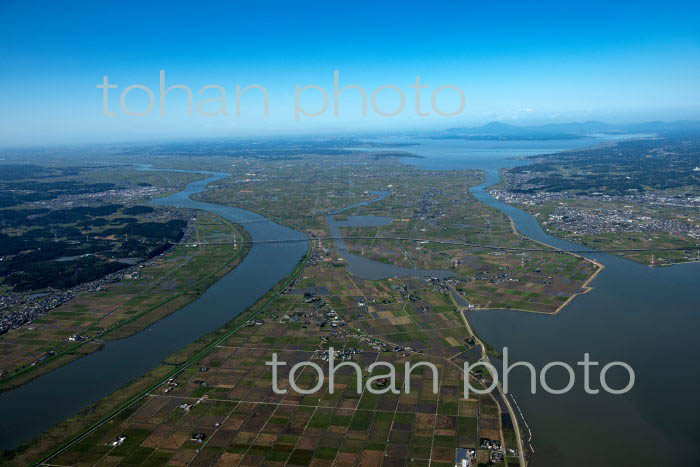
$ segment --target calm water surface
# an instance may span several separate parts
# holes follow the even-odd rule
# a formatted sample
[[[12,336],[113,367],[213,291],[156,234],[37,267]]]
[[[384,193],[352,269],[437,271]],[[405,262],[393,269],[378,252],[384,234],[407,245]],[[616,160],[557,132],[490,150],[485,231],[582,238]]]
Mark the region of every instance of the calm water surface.
[[[616,360],[626,361],[634,367],[637,379],[634,389],[624,396],[584,394],[581,384],[582,372],[577,372],[577,389],[565,395],[529,394],[529,374],[520,368],[511,372],[511,389],[533,432],[534,466],[646,465],[700,465],[700,409],[696,394],[700,393],[700,340],[695,336],[700,323],[700,263],[655,269],[592,250],[584,255],[605,264],[605,270],[593,281],[594,291],[576,298],[560,315],[551,316],[501,310],[473,312],[468,315],[480,336],[497,348],[508,346],[513,360],[528,360],[539,368],[553,359],[575,364],[587,352],[602,364]],[[182,192],[156,202],[164,204],[204,209],[245,225],[254,240],[287,238],[301,241],[288,244],[255,244],[243,262],[196,301],[134,336],[107,344],[104,349],[58,369],[0,397],[0,448],[10,448],[26,441],[148,371],[168,355],[232,319],[293,270],[307,248],[301,234],[246,210],[192,201],[188,196],[204,189],[207,183],[227,175],[209,173],[209,179],[192,183]],[[532,142],[429,140],[398,140],[421,143],[407,149],[425,158],[403,160],[424,169],[487,169],[488,181],[470,191],[478,199],[509,214],[524,235],[560,248],[584,248],[545,234],[533,216],[493,199],[483,188],[498,180],[497,168],[526,163],[512,158],[590,146],[603,140],[576,140]],[[397,275],[395,267],[358,257],[349,260],[351,271],[364,277]],[[625,372],[610,371],[608,381],[613,388],[625,385]],[[566,384],[562,375],[553,370],[548,374],[550,386],[560,387]],[[354,218],[354,222],[383,222],[387,220]],[[331,219],[332,230],[346,224]],[[341,248],[341,255],[349,258],[351,254]],[[598,372],[592,370],[594,388]],[[409,270],[397,273],[410,275]]]
[[[275,223],[257,214],[237,208],[193,201],[189,196],[202,191],[209,182],[225,178],[228,174],[200,172],[210,177],[189,184],[185,190],[168,197],[154,200],[155,204],[201,209],[215,213],[231,221],[244,224],[253,241],[279,239],[300,240],[295,242],[281,244],[269,243],[254,243],[248,254],[237,267],[212,286],[197,300],[133,336],[119,340],[106,342],[103,349],[65,365],[18,388],[0,395],[0,449],[13,448],[32,439],[61,421],[103,398],[125,384],[141,376],[168,356],[202,336],[219,328],[253,304],[266,292],[291,273],[306,251],[307,243],[303,234]]]
[[[575,390],[565,395],[551,395],[538,391],[535,395],[529,394],[530,382],[528,371],[520,368],[511,373],[510,388],[534,434],[534,466],[589,466],[594,465],[637,466],[700,466],[700,339],[696,336],[700,325],[700,264],[694,263],[662,268],[652,268],[591,249],[585,256],[603,263],[605,268],[592,283],[594,291],[578,297],[558,315],[551,316],[504,310],[470,312],[468,316],[479,335],[496,348],[509,347],[512,361],[527,360],[539,368],[554,360],[567,362],[577,369]],[[532,215],[493,199],[483,188],[498,181],[497,168],[524,163],[511,158],[591,145],[591,141],[511,142],[489,142],[420,140],[420,146],[409,147],[409,151],[425,157],[404,162],[427,169],[461,169],[482,168],[488,171],[487,182],[470,190],[476,198],[504,212],[514,220],[520,232],[531,238],[560,248],[581,250],[587,248],[547,235]],[[636,371],[636,385],[625,395],[586,395],[582,388],[583,372],[576,365],[585,352],[602,365],[612,361],[626,361]],[[613,387],[624,387],[627,381],[626,371],[610,370],[607,382]],[[552,387],[564,387],[569,377],[552,369],[547,379]],[[591,387],[597,388],[599,372],[592,368]]]
[[[360,206],[366,206],[384,199],[390,195],[390,191],[373,191],[374,199],[357,203],[340,209],[329,212],[326,216],[326,220],[329,226],[329,230],[339,254],[348,264],[348,271],[352,274],[365,279],[374,280],[379,280],[391,277],[435,277],[443,279],[454,276],[454,272],[447,270],[427,270],[402,267],[371,260],[362,256],[350,253],[339,229],[341,227],[371,227],[389,224],[393,218],[384,216],[348,216],[348,219],[339,221],[335,219],[335,215],[348,211]]]

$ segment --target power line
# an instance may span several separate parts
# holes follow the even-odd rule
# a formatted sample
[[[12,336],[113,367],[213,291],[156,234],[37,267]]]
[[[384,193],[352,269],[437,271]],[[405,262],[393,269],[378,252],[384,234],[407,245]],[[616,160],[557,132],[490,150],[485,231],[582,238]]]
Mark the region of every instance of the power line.
[[[276,239],[254,240],[246,240],[239,243],[252,244],[275,244],[308,242],[310,240],[372,240],[376,239],[383,240],[420,242],[444,244],[474,248],[481,248],[502,251],[545,252],[588,253],[634,252],[676,251],[695,250],[700,250],[700,246],[673,247],[671,248],[646,248],[594,249],[590,248],[586,249],[562,249],[553,247],[549,248],[528,248],[508,247],[493,245],[487,245],[465,242],[407,237],[389,237],[383,236],[377,237],[371,236],[360,236],[340,237],[336,236],[334,237],[316,237],[293,239]],[[202,245],[226,245],[233,244],[233,242],[200,242],[196,243],[185,243],[183,244],[189,246]]]

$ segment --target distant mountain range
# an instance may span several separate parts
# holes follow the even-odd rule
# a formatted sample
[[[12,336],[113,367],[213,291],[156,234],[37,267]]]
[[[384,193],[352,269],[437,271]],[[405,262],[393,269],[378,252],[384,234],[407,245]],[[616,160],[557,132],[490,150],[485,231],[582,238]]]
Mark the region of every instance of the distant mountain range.
[[[665,122],[659,121],[630,124],[611,124],[595,121],[547,124],[534,126],[518,126],[497,122],[491,122],[479,127],[452,128],[433,133],[430,137],[438,139],[508,140],[540,140],[563,139],[576,139],[590,137],[602,134],[609,134],[650,133],[663,135],[668,133],[689,132],[700,132],[700,121],[686,121]]]

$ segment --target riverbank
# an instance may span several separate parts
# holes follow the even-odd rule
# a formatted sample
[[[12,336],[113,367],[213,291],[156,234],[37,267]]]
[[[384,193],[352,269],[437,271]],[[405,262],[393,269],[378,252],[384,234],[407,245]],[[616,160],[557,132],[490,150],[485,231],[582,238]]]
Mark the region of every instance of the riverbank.
[[[597,268],[582,285],[583,291],[578,293],[573,294],[552,313],[544,313],[547,314],[558,314],[578,296],[584,294],[591,292],[594,288],[589,285],[603,270],[606,267],[601,263],[597,261],[572,252],[565,251],[561,249],[548,244],[525,236],[520,233],[512,217],[508,216],[513,232],[517,236],[522,237],[534,242],[555,250],[572,256],[591,263]],[[517,311],[534,312],[531,310],[519,310]],[[542,312],[534,311],[536,313],[540,313]]]
[[[656,395],[670,390],[655,370],[669,356],[673,355],[675,370],[687,376],[682,385],[672,388],[675,394],[688,394],[688,387],[699,387],[700,383],[693,373],[693,339],[686,328],[693,322],[692,278],[682,271],[697,270],[697,264],[684,264],[669,268],[653,268],[589,248],[579,248],[586,251],[581,256],[602,266],[586,284],[591,290],[595,278],[595,288],[566,303],[567,313],[560,313],[555,318],[529,313],[516,313],[500,309],[491,310],[487,313],[469,313],[473,324],[492,346],[507,347],[522,360],[542,366],[554,358],[574,365],[586,351],[597,361],[621,360],[633,366],[639,382],[630,393],[623,396],[585,396],[576,391],[557,397],[527,393],[528,380],[518,373],[510,384],[519,395],[519,405],[528,416],[529,424],[538,435],[537,462],[584,466],[593,463],[629,463],[631,458],[641,463],[667,464],[673,458],[681,465],[691,465],[698,455],[690,440],[700,425],[698,420],[680,400],[672,411],[662,405]],[[485,202],[501,209],[529,239],[561,249],[575,249],[576,244],[545,234],[536,217],[491,198]],[[641,336],[667,337],[673,344],[662,352],[655,351]],[[585,448],[593,444],[599,447],[595,451]],[[624,445],[613,439],[625,439]],[[663,450],[651,447],[665,445]],[[684,422],[687,429],[679,430]],[[542,343],[533,347],[532,342]]]
[[[532,215],[501,202],[484,193],[478,199],[498,209],[515,222],[519,231],[527,237],[564,250],[581,250],[584,256],[605,266],[586,286],[595,288],[566,304],[566,311],[553,316],[500,309],[470,313],[469,320],[480,336],[497,348],[507,347],[517,359],[541,367],[553,360],[565,361],[574,367],[585,351],[602,363],[616,360],[630,363],[637,374],[637,384],[631,392],[623,396],[591,396],[576,390],[564,395],[529,394],[527,373],[514,372],[510,384],[512,392],[517,394],[517,405],[527,416],[527,424],[537,435],[535,464],[580,466],[597,465],[696,465],[700,455],[695,440],[700,433],[700,406],[690,395],[700,390],[700,376],[696,371],[700,350],[693,331],[698,324],[695,301],[699,263],[683,263],[670,268],[654,268],[547,235]],[[531,144],[500,143],[478,146],[470,142],[437,143],[421,141],[415,151],[427,158],[405,163],[431,169],[482,168],[495,182],[499,168],[524,164],[522,157],[571,149],[565,144],[532,150]],[[671,382],[659,372],[659,368],[669,368],[673,375],[685,375],[680,382]],[[666,342],[661,351],[654,343],[659,341]],[[559,387],[566,385],[558,378]],[[673,393],[680,397],[664,397]]]
[[[126,451],[132,449],[158,458],[212,465],[219,454],[224,462],[249,455],[248,463],[261,463],[258,458],[280,461],[291,455],[294,464],[306,464],[314,451],[314,445],[292,454],[294,439],[289,449],[263,449],[249,438],[219,441],[232,433],[228,429],[246,418],[246,412],[252,408],[263,417],[272,416],[269,425],[307,437],[331,436],[362,444],[331,450],[320,446],[313,456],[328,460],[336,454],[346,460],[350,450],[360,453],[369,462],[385,449],[373,441],[388,438],[393,419],[404,425],[402,440],[410,443],[420,458],[443,462],[454,460],[456,445],[479,447],[479,435],[499,441],[510,462],[518,462],[515,451],[518,447],[512,422],[513,414],[500,398],[487,395],[462,401],[451,390],[456,371],[461,369],[462,352],[465,333],[463,325],[440,286],[427,281],[388,279],[380,283],[348,275],[347,268],[331,265],[338,256],[331,244],[325,252],[319,240],[299,282],[294,281],[296,290],[278,297],[258,319],[248,321],[247,326],[199,363],[207,369],[201,370],[194,365],[169,384],[156,388],[130,416],[107,423],[105,430],[98,430],[50,461],[55,464],[94,463],[100,460],[133,459]],[[347,344],[337,346],[365,365],[379,359],[429,358],[446,369],[440,375],[442,389],[439,396],[425,394],[402,402],[400,409],[388,412],[391,395],[385,402],[366,392],[360,398],[349,391],[341,398],[322,395],[294,396],[286,403],[270,393],[269,381],[260,375],[269,374],[262,357],[272,351],[285,352],[294,360],[323,351],[326,339]],[[187,420],[211,409],[222,418],[206,418],[195,430],[206,435],[206,440],[191,451],[189,441],[172,443],[160,437],[162,417],[151,410],[166,403],[167,423],[190,436],[194,430]],[[109,442],[121,432],[134,444],[118,449],[109,448]],[[308,426],[297,422],[296,410],[316,414]],[[380,317],[373,315],[375,306],[397,311],[390,318],[385,310]],[[256,431],[268,425],[265,420],[254,415]],[[443,433],[453,422],[456,436],[446,437]],[[167,360],[175,364],[188,360],[177,354]],[[384,457],[402,457],[392,446]],[[490,458],[491,451],[482,449],[478,458]],[[416,440],[410,440],[412,433],[425,430]],[[429,375],[425,375],[424,382],[416,387],[427,387]],[[432,312],[420,313],[421,304]],[[338,410],[337,417],[330,417],[330,410]],[[375,432],[384,426],[387,434]],[[369,438],[360,434],[372,430]],[[407,333],[391,334],[393,329]]]
[[[502,385],[498,383],[497,388],[501,398],[505,403],[514,426],[514,431],[518,449],[518,455],[520,466],[525,467],[529,464],[526,462],[525,451],[522,436],[522,431],[520,427],[519,416],[524,422],[524,416],[515,412],[506,394],[503,392]],[[453,295],[453,301],[462,320],[470,336],[472,336],[481,348],[482,359],[489,361],[488,354],[488,347],[473,330],[465,314],[468,309],[458,304]],[[453,288],[452,292],[457,293]]]
[[[303,270],[308,255],[304,255],[291,274],[262,297],[253,305],[219,329],[198,339],[187,347],[164,359],[183,362],[175,365],[160,365],[142,377],[116,390],[113,394],[54,427],[29,444],[2,453],[2,459],[14,465],[42,465],[69,448],[77,444],[110,422],[116,423],[128,416],[147,395],[199,362],[244,326],[249,321],[265,310],[266,306],[271,302],[297,278]]]
[[[213,332],[252,306],[271,289],[293,271],[307,250],[305,236],[243,209],[192,201],[189,196],[204,190],[209,182],[229,176],[223,173],[199,172],[206,174],[208,178],[190,183],[183,191],[169,197],[156,199],[154,203],[204,210],[237,224],[245,226],[252,238],[251,249],[239,265],[206,290],[201,296],[177,312],[128,337],[113,341],[104,341],[103,349],[71,362],[37,378],[14,390],[5,392],[0,399],[0,410],[4,414],[0,421],[0,438],[3,449],[12,448],[28,441],[56,424],[81,411],[158,366],[163,359],[185,347],[200,336]],[[270,238],[294,240],[291,244],[266,244]]]
[[[90,312],[96,315],[94,320],[82,325],[74,334],[80,336],[69,347],[44,358],[14,372],[8,371],[0,381],[0,393],[14,389],[40,376],[80,358],[102,349],[106,342],[129,337],[195,301],[213,284],[239,264],[250,250],[249,235],[240,225],[228,224],[221,218],[217,216],[222,227],[198,226],[202,219],[194,222],[194,226],[202,231],[202,236],[219,236],[223,230],[228,235],[237,235],[242,239],[237,249],[213,245],[204,245],[194,250],[184,245],[176,245],[152,261],[150,266],[140,268],[122,281],[110,285],[93,294],[82,294],[42,318],[43,326],[50,327],[54,311],[59,321],[65,314],[75,314],[84,309],[97,310],[80,313],[81,318]],[[42,338],[39,334],[34,339]]]

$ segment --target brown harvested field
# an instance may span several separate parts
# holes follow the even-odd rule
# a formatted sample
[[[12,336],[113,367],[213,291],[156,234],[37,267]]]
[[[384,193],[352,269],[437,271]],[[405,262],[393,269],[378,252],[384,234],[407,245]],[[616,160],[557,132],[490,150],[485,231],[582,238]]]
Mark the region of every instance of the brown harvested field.
[[[241,248],[234,249],[229,246],[211,246],[193,249],[183,246],[177,246],[165,255],[153,261],[152,265],[141,268],[137,276],[104,287],[98,292],[82,294],[33,321],[0,337],[0,370],[3,374],[0,389],[19,384],[98,348],[91,340],[117,339],[133,333],[179,309],[191,301],[222,275],[234,267],[240,259]],[[197,221],[201,237],[205,241],[208,235],[223,231],[230,236],[234,231],[241,235],[236,227],[211,214],[202,214]],[[69,340],[69,336],[80,336],[79,340]]]
[[[498,404],[488,396],[463,400],[461,363],[448,359],[464,350],[464,339],[469,334],[449,298],[441,290],[421,280],[365,281],[347,277],[345,270],[319,265],[306,268],[296,288],[312,284],[329,289],[325,304],[291,293],[279,295],[259,316],[263,323],[243,327],[195,366],[185,370],[174,382],[155,389],[125,420],[111,422],[53,461],[59,464],[84,465],[117,461],[124,463],[137,458],[149,465],[262,465],[404,465],[412,460],[415,465],[453,462],[457,447],[476,447],[480,435],[502,440]],[[363,385],[358,395],[355,374],[349,367],[338,370],[332,394],[326,383],[311,394],[299,394],[289,387],[289,369],[294,363],[310,360],[324,368],[328,364],[320,357],[329,346],[350,356],[363,370],[376,361],[392,362],[397,369],[396,386],[400,394],[370,394]],[[431,361],[438,369],[438,394],[432,393],[433,375],[429,369],[414,369],[409,382],[404,376],[404,362]],[[272,391],[270,367],[265,365],[274,353],[288,365],[280,367],[278,383],[287,393],[279,396]],[[306,366],[294,379],[301,388],[314,387],[318,376]],[[385,318],[357,317],[368,309],[357,302],[374,303],[390,299],[381,305]],[[348,324],[336,327],[318,326],[331,308]],[[123,446],[111,447],[106,445],[120,434],[128,437]],[[195,432],[206,435],[202,443],[190,439]],[[363,375],[363,379],[382,372],[380,368]],[[407,300],[408,293],[421,296],[418,301]],[[410,283],[410,293],[399,289]],[[397,346],[414,350],[396,350]]]

